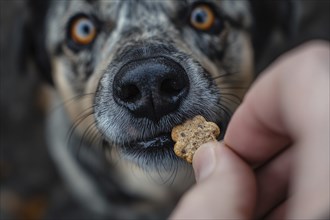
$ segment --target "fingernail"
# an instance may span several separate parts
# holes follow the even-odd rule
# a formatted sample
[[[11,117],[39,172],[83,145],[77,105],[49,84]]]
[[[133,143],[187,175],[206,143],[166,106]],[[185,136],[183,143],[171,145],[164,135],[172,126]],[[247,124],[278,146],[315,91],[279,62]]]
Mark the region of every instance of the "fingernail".
[[[215,168],[216,162],[215,154],[215,150],[214,149],[215,145],[211,143],[207,143],[207,144],[202,145],[195,154],[193,163],[195,174],[196,181],[198,182],[203,180],[210,176]]]

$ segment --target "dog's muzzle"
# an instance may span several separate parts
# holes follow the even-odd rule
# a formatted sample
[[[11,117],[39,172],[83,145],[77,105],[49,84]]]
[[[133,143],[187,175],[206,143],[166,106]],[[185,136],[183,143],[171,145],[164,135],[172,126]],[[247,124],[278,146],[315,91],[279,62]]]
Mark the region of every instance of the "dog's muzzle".
[[[129,110],[135,117],[142,118],[147,118],[155,122],[159,121],[164,116],[178,109],[182,101],[187,95],[189,91],[189,79],[187,74],[183,67],[178,63],[169,58],[162,56],[157,56],[155,57],[139,58],[130,61],[124,65],[122,67],[115,76],[113,86],[113,97],[117,104]]]
[[[218,114],[217,109],[217,89],[208,79],[203,77],[206,73],[203,68],[188,55],[171,46],[166,46],[155,44],[147,45],[135,44],[120,48],[105,69],[96,91],[94,102],[95,119],[97,127],[103,135],[105,140],[117,149],[120,155],[135,161],[141,166],[149,167],[151,162],[157,164],[160,157],[163,164],[172,165],[180,160],[175,155],[173,149],[174,143],[171,138],[171,132],[173,127],[196,115],[202,115],[209,119]]]

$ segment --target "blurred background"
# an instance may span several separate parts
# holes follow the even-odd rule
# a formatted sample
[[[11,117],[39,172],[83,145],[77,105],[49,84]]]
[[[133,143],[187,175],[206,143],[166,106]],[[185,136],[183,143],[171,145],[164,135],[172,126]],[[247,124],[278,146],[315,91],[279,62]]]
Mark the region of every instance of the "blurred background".
[[[73,199],[61,180],[47,151],[44,134],[44,118],[47,108],[47,98],[45,94],[47,87],[40,78],[36,69],[31,62],[31,57],[26,56],[29,52],[28,36],[24,33],[25,25],[29,18],[29,12],[26,5],[28,1],[22,0],[0,0],[0,7],[0,129],[0,220],[23,219],[31,220],[44,219],[81,219],[81,216],[88,216]]]
[[[29,51],[29,45],[24,43],[28,37],[24,32],[25,25],[30,15],[26,5],[27,1],[21,0],[0,0],[0,7],[0,101],[0,204],[0,219],[29,219],[33,220],[42,219],[78,219],[89,214],[83,211],[72,197],[61,180],[47,151],[44,135],[44,117],[47,107],[46,86],[40,78],[35,67],[31,63],[30,58],[25,56]],[[263,60],[258,67],[258,71],[265,67],[277,55],[294,46],[309,39],[329,39],[329,17],[330,11],[329,0],[297,0],[299,7],[299,25],[295,27],[296,36],[284,45],[276,44],[276,37],[272,40],[275,44],[265,49],[267,56],[259,57]]]

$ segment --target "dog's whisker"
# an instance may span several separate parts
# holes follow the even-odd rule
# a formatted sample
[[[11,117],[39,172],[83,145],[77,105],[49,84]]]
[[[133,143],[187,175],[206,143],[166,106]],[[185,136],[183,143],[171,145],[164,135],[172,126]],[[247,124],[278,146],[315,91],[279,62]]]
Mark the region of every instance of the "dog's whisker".
[[[239,102],[238,102],[235,100],[228,97],[222,97],[222,103],[227,105],[227,104],[233,107],[235,106],[236,107],[241,103]]]
[[[237,74],[240,72],[234,72],[228,73],[230,72],[225,72],[225,73],[215,76],[210,79],[215,80],[226,77],[227,78],[231,77],[236,78],[237,78],[236,75]]]
[[[178,174],[178,165],[174,162],[172,162],[171,164],[170,171],[171,169],[171,174],[168,178],[169,182],[168,180],[166,183],[170,183],[168,184],[173,185],[174,182]]]
[[[222,101],[223,102],[219,103],[218,108],[220,108],[222,111],[224,115],[223,116],[222,120],[225,121],[229,120],[231,118],[232,112],[228,107],[225,107],[227,106],[222,104],[222,103],[226,103],[226,102],[222,100]]]
[[[222,92],[221,95],[221,97],[226,96],[234,97],[236,99],[240,102],[242,101],[242,97],[241,97],[234,93],[226,92]]]
[[[88,125],[82,136],[82,137],[81,141],[84,142],[85,140],[88,141],[89,145],[97,147],[96,146],[99,144],[98,134],[96,127],[95,122],[93,122]],[[97,140],[97,144],[96,142]]]
[[[62,108],[64,108],[68,105],[72,104],[76,101],[80,100],[84,98],[92,96],[92,97],[96,94],[94,93],[86,93],[84,94],[80,94],[65,100],[55,106],[50,110],[50,114],[51,114],[56,111]]]
[[[223,96],[221,101],[223,105],[224,103],[227,108],[231,107],[233,109],[237,107],[240,103],[238,103],[233,99],[232,99],[229,97],[225,97]]]
[[[241,98],[234,94],[228,93],[222,93],[221,99],[223,100],[227,100],[232,102],[237,105],[239,105],[241,102],[242,101]],[[230,98],[231,97],[233,98]]]
[[[91,135],[93,131],[94,128],[95,130],[95,123],[93,122],[89,124],[86,128],[82,135],[81,134],[80,141],[78,147],[77,155],[79,158],[79,152],[81,148],[84,144],[85,142],[92,143],[91,139]]]
[[[102,139],[103,137],[101,133],[100,133],[98,128],[97,127],[95,123],[94,124],[94,128],[91,135],[91,142],[93,145],[94,146],[97,148],[102,149],[102,143],[103,139]]]
[[[168,169],[170,174],[167,177],[163,183],[164,184],[168,184],[172,185],[174,181],[177,174],[177,166],[175,166],[175,161],[173,162],[171,162],[171,164],[169,168]],[[162,166],[163,164],[163,169],[166,170],[166,166],[163,162]],[[162,174],[162,171],[161,172]]]
[[[246,90],[250,87],[244,86],[223,86],[225,87],[221,87],[220,92],[223,90]]]
[[[89,108],[84,110],[77,119],[76,118],[69,129],[66,139],[69,144],[71,139],[75,131],[82,122],[90,116],[93,115],[93,111],[91,111],[92,107]]]
[[[86,130],[85,130],[83,135],[79,137],[81,138],[78,139],[80,139],[76,144],[74,147],[75,147],[75,153],[78,159],[80,157],[80,153],[81,149],[86,145],[83,144],[87,143],[83,140],[85,140],[84,134],[85,135]]]
[[[211,80],[216,80],[222,78],[231,76],[227,73],[223,73],[225,74],[221,74],[217,76],[211,78]]]
[[[93,107],[89,107],[85,109],[73,119],[73,122],[68,132],[68,135],[71,136],[71,134],[76,128],[80,122],[80,121],[85,119],[86,115],[87,117],[88,115],[93,113]]]
[[[162,160],[160,160],[161,164],[161,166],[157,166],[156,168],[157,174],[159,178],[161,183],[164,184],[166,183],[167,179],[164,179],[164,175],[163,177],[161,169],[160,167],[164,168],[164,165]]]

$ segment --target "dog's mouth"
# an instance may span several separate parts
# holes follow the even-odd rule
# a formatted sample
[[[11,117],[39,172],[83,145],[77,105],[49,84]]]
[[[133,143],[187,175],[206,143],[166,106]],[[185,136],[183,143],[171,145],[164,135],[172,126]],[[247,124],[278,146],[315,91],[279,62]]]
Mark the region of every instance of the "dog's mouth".
[[[171,133],[162,133],[152,137],[141,140],[136,140],[128,143],[121,147],[120,148],[124,155],[132,160],[133,160],[140,164],[142,161],[151,163],[153,162],[158,163],[161,161],[172,161],[172,162],[180,160],[174,153],[174,142],[171,138]]]
[[[136,150],[140,149],[142,150],[146,150],[150,149],[151,150],[155,150],[160,149],[158,150],[167,149],[173,149],[174,143],[172,139],[171,138],[171,134],[169,133],[164,133],[159,135],[145,140],[135,141],[128,144],[128,147],[133,149]]]

